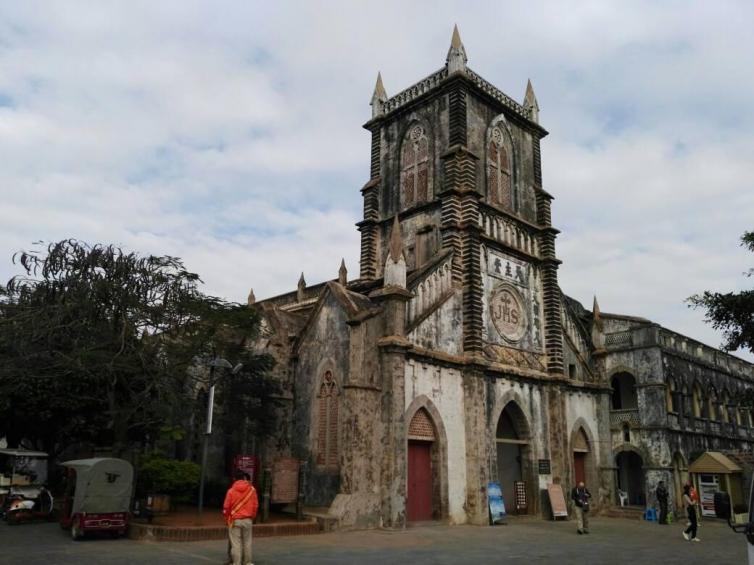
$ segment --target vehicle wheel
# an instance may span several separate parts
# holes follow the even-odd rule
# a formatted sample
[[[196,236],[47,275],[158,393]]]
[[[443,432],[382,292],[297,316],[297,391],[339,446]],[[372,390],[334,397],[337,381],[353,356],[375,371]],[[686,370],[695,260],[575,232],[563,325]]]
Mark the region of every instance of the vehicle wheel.
[[[6,514],[6,522],[10,525],[16,525],[20,523],[19,518],[18,520],[17,512],[10,512]]]
[[[83,537],[83,533],[81,529],[80,522],[80,518],[75,518],[71,525],[71,538],[75,541],[79,540]]]

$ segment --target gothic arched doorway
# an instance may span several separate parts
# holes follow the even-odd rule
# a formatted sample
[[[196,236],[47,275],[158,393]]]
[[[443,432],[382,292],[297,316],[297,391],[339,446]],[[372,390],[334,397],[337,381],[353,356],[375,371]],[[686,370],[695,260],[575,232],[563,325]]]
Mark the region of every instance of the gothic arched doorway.
[[[588,485],[588,459],[590,454],[589,441],[583,428],[579,428],[572,443],[574,471],[574,485],[583,482]]]
[[[420,408],[414,415],[409,425],[407,453],[407,483],[406,516],[407,521],[430,521],[439,515],[439,502],[437,495],[439,488],[436,473],[439,463],[437,453],[438,448],[435,427],[429,414],[425,408]]]
[[[498,480],[502,490],[504,502],[509,513],[515,507],[515,491],[514,486],[516,482],[524,481],[528,471],[529,441],[528,425],[521,409],[515,402],[511,401],[506,405],[499,418],[496,429],[496,447]]]
[[[616,456],[617,476],[618,489],[628,494],[628,505],[642,506],[645,504],[644,485],[643,461],[640,455],[632,451],[623,451]]]

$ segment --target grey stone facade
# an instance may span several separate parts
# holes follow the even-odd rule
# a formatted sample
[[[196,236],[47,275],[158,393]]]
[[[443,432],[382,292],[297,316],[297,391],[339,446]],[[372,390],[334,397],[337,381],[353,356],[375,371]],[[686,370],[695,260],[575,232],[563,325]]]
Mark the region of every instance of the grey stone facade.
[[[547,515],[546,485],[560,482],[566,492],[583,476],[595,496],[597,508],[615,504],[617,487],[633,480],[632,495],[638,504],[648,500],[658,479],[673,480],[673,456],[687,461],[703,449],[751,450],[750,429],[689,415],[687,391],[693,382],[733,394],[752,384],[752,366],[681,337],[645,320],[590,311],[561,293],[557,280],[558,264],[550,209],[552,197],[542,186],[540,140],[548,134],[539,124],[539,107],[530,83],[521,105],[468,68],[466,52],[455,29],[445,67],[390,99],[379,76],[372,101],[372,119],[364,126],[372,135],[370,176],[362,190],[364,201],[359,278],[350,281],[342,268],[337,279],[311,287],[301,280],[297,291],[252,304],[262,312],[266,328],[256,347],[274,354],[284,392],[279,433],[266,440],[261,456],[266,460],[292,455],[307,463],[306,504],[327,507],[342,527],[401,527],[419,515],[455,523],[488,523],[487,484],[500,481],[509,511]],[[614,407],[613,377],[630,374],[625,396],[636,395],[635,405]],[[642,458],[634,476],[616,461],[624,451]],[[678,409],[668,411],[666,386],[675,381]],[[525,494],[526,507],[516,510],[516,495]]]

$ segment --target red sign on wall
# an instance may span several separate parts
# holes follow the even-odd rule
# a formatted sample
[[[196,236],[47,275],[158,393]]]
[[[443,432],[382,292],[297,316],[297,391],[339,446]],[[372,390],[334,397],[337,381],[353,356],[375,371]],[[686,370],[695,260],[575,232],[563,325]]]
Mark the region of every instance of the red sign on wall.
[[[259,478],[260,462],[259,457],[247,455],[239,455],[234,458],[233,469],[237,469],[249,474],[252,483],[257,490],[259,490]]]

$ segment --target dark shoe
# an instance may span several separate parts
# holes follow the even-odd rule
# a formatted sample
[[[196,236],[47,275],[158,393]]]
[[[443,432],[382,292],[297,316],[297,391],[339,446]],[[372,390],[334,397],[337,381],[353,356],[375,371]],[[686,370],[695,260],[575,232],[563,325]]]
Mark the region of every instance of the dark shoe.
[[[582,535],[584,533],[583,530],[579,529],[577,531],[579,535]]]

